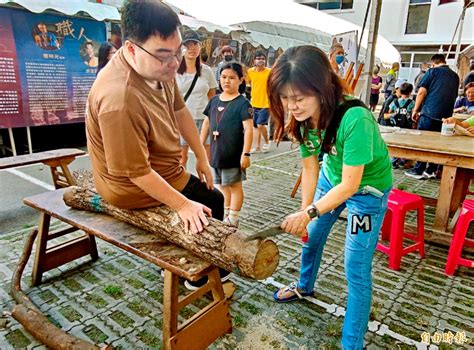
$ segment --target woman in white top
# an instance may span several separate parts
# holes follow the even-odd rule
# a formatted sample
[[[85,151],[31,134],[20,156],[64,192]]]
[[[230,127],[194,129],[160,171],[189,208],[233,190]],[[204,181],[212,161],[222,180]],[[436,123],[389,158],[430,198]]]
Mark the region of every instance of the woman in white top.
[[[185,99],[186,105],[191,113],[196,123],[196,126],[200,132],[203,121],[205,117],[203,113],[210,98],[215,95],[215,91],[217,84],[210,67],[201,63],[200,59],[201,43],[200,38],[198,33],[188,28],[183,34],[182,38],[185,49],[184,58],[181,62],[177,72],[176,79],[178,87],[182,95]],[[181,139],[182,157],[182,165],[186,168],[189,147],[183,139]],[[210,155],[209,138],[205,146],[209,159]]]

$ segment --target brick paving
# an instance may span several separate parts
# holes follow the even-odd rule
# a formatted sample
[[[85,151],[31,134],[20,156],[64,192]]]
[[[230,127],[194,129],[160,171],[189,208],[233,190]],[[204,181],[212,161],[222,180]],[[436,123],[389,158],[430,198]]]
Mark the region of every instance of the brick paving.
[[[98,240],[100,259],[93,263],[84,258],[45,274],[46,281],[39,287],[30,288],[31,259],[24,276],[23,287],[33,301],[53,322],[72,334],[99,344],[110,344],[120,349],[161,349],[163,279],[158,267]],[[376,252],[374,260],[374,297],[369,331],[365,337],[367,349],[472,349],[474,333],[474,271],[461,267],[453,278],[443,274],[448,249],[428,244],[426,248],[426,258],[422,260],[415,253],[404,256],[399,272],[388,269],[388,259],[383,253]],[[343,258],[345,220],[337,221],[327,243],[316,287],[316,297],[308,300],[282,305],[273,302],[272,295],[275,289],[296,279],[298,274],[301,244],[289,235],[276,238],[282,256],[279,267],[272,277],[264,281],[254,281],[235,276],[231,280],[238,286],[231,303],[234,332],[217,340],[209,349],[338,349],[347,291],[345,285]],[[249,171],[245,187],[246,200],[241,220],[242,228],[253,231],[281,222],[282,218],[299,207],[299,197],[291,199],[289,194],[300,170],[298,151],[290,151],[257,161]],[[9,311],[14,303],[9,292],[11,275],[30,227],[0,236],[0,309]],[[44,349],[15,320],[3,316],[0,320],[0,349]],[[418,181],[405,178],[400,170],[395,170],[395,187],[437,198],[439,181]],[[432,340],[430,345],[422,344],[420,335],[424,333],[460,335],[463,331],[468,340],[463,345],[441,341],[438,346]],[[194,304],[183,310],[180,316],[184,319],[190,317],[200,304]],[[426,225],[432,223],[433,211],[426,210]]]

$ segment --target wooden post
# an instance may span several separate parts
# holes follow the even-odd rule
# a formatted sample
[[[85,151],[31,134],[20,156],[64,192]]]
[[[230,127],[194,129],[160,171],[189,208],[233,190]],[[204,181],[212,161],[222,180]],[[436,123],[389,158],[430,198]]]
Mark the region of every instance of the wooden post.
[[[365,91],[365,98],[363,98],[364,102],[369,105],[371,85],[371,76],[374,64],[375,58],[375,52],[377,41],[381,9],[382,5],[382,0],[372,0],[371,5],[372,5],[371,12],[370,22],[369,27],[368,44],[366,54],[365,66],[367,69],[365,73],[367,79],[367,83]]]
[[[30,128],[29,126],[26,127],[27,135],[27,140],[29,153],[31,154],[33,153],[32,148],[32,144]]]
[[[14,137],[13,133],[12,128],[8,128],[8,132],[11,146],[11,151],[12,149],[13,156],[17,156],[17,153],[15,143]]]

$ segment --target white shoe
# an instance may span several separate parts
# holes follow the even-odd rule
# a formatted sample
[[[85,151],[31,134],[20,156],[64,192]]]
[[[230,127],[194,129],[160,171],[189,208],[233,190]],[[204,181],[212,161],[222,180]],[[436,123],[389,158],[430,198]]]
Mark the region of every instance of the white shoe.
[[[270,144],[271,146],[270,142],[268,143],[263,145],[262,148],[262,152],[265,153],[269,152],[270,148]]]
[[[423,178],[428,179],[436,179],[436,172],[432,173],[429,173],[425,171],[424,173],[423,171]]]
[[[253,148],[252,148],[250,152],[252,154],[258,153],[262,153],[262,150],[261,149]]]
[[[232,223],[231,219],[229,217],[225,217],[227,218],[224,218],[223,223],[229,226],[235,227],[239,227],[239,220],[238,220],[234,223]]]

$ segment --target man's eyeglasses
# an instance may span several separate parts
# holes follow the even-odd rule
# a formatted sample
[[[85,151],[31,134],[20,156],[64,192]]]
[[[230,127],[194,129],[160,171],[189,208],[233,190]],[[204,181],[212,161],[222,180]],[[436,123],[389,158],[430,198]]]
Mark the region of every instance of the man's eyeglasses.
[[[180,63],[183,57],[184,52],[185,48],[184,47],[180,47],[175,55],[173,55],[166,57],[158,57],[151,53],[140,45],[130,40],[129,39],[130,42],[138,47],[151,56],[158,60],[161,64],[166,65],[170,64],[175,58],[179,64]]]

